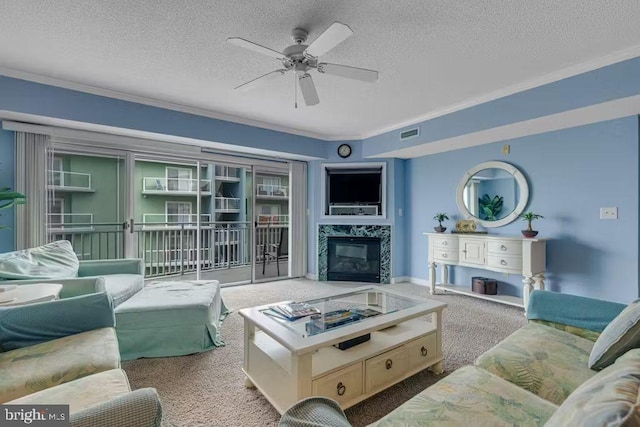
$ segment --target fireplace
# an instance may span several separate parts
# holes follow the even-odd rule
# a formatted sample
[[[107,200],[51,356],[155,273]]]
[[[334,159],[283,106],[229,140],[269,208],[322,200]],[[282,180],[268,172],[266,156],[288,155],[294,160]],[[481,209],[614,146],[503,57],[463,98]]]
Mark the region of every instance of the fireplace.
[[[389,284],[391,280],[391,225],[383,225],[363,224],[357,225],[335,224],[320,224],[318,227],[318,281],[337,280],[363,280],[361,279],[339,279],[329,278],[328,272],[329,268],[329,238],[335,238],[350,239],[373,238],[377,239],[379,248],[376,252],[379,266],[376,274],[380,277],[374,282],[382,284]],[[338,255],[342,256],[350,254],[362,257],[358,250],[363,251],[357,245],[355,249],[348,249],[344,252],[339,252]],[[367,260],[372,259],[367,252]],[[356,268],[353,263],[352,259],[352,267]],[[367,243],[356,243],[360,245]]]
[[[369,282],[380,283],[380,238],[376,237],[328,237],[328,241],[327,280]]]

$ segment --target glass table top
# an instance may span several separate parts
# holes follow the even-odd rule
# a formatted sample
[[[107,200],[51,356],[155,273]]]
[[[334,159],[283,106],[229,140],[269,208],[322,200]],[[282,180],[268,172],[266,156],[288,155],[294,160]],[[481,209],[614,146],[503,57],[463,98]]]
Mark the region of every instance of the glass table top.
[[[298,302],[278,303],[259,310],[264,314],[295,333],[301,337],[311,336],[330,331],[359,322],[363,322],[370,318],[417,306],[426,302],[425,300],[415,299],[390,292],[380,288],[371,287],[350,292]],[[291,320],[285,316],[290,308],[299,309],[300,318]]]

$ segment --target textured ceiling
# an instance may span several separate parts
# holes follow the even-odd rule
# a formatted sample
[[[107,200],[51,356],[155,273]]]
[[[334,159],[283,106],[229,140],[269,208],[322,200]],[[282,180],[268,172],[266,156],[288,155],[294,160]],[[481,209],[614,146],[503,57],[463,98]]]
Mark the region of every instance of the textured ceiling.
[[[363,137],[379,133],[490,95],[510,87],[527,84],[564,69],[600,59],[619,51],[635,52],[640,42],[640,5],[638,1],[596,0],[387,0],[383,1],[341,0],[235,0],[231,1],[117,0],[0,0],[0,72],[11,74],[15,70],[205,110],[210,114],[235,117],[240,121],[330,139]],[[232,91],[235,86],[280,67],[277,60],[225,43],[227,36],[241,37],[280,51],[291,43],[290,32],[293,27],[307,28],[311,42],[335,20],[350,25],[355,34],[320,59],[324,61],[379,70],[380,80],[372,84],[313,73],[321,103],[317,106],[293,108],[293,73],[246,94]]]

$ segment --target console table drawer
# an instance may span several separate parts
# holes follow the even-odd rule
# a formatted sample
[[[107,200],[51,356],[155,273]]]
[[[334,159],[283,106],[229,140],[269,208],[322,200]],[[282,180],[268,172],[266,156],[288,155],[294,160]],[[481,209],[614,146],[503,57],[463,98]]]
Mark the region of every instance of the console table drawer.
[[[458,237],[442,236],[443,237],[437,236],[439,237],[434,237],[432,241],[434,249],[453,250],[457,251],[459,246],[458,245]]]
[[[363,378],[362,363],[357,363],[328,375],[318,378],[312,382],[313,395],[329,397],[341,404],[347,402],[361,394],[362,394]]]
[[[408,354],[406,346],[389,351],[372,358],[365,361],[365,370],[366,384],[365,391],[368,393],[384,387],[386,384],[391,383],[395,380],[403,376],[408,370]]]
[[[505,241],[499,240],[493,241],[489,240],[488,243],[488,253],[500,254],[508,256],[520,256],[522,253],[522,243],[520,242]]]
[[[454,262],[452,263],[458,262],[459,258],[459,254],[458,250],[449,250],[438,248],[434,248],[433,257],[434,261],[449,262]]]
[[[508,270],[515,272],[521,272],[522,268],[522,258],[518,257],[512,257],[504,256],[496,254],[489,254],[487,259],[487,263],[488,267],[497,269]]]
[[[409,371],[423,366],[427,366],[429,362],[437,357],[437,337],[435,333],[433,333],[417,339],[406,344],[409,358],[408,363]]]

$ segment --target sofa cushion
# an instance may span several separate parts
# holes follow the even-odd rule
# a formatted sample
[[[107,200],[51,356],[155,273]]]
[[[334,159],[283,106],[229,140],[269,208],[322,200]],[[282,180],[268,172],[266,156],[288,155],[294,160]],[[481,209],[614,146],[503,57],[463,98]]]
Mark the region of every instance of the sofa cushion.
[[[634,349],[619,357],[615,363],[602,370],[575,390],[558,409],[545,425],[550,427],[561,426],[611,426],[640,426],[640,349]]]
[[[600,370],[611,364],[620,356],[629,350],[640,346],[640,300],[637,300],[630,304],[616,317],[611,322],[603,331],[595,343],[589,358],[589,367],[593,369]]]
[[[531,393],[477,367],[467,366],[454,372],[414,397],[371,426],[496,426],[538,426],[544,424],[553,414],[557,406]]]
[[[6,352],[0,354],[0,403],[15,399],[53,386],[71,381],[81,377],[112,369],[119,368],[120,362],[117,340],[114,328],[101,328]]]
[[[102,276],[105,282],[105,290],[112,298],[114,307],[116,307],[127,300],[141,290],[144,286],[144,278],[142,275],[132,274],[111,274]]]
[[[513,333],[477,359],[475,365],[503,378],[555,404],[561,404],[574,389],[597,373],[586,366],[594,342],[554,328],[536,323],[529,323]]]
[[[76,277],[79,266],[79,262],[70,242],[62,240],[46,244],[39,247],[5,253],[0,255],[0,278],[5,279],[55,279]]]
[[[69,382],[45,389],[11,401],[6,404],[26,404],[30,405],[47,404],[70,404],[70,413],[74,413],[125,394],[131,391],[127,377],[124,371],[119,368],[110,370],[87,376]]]

